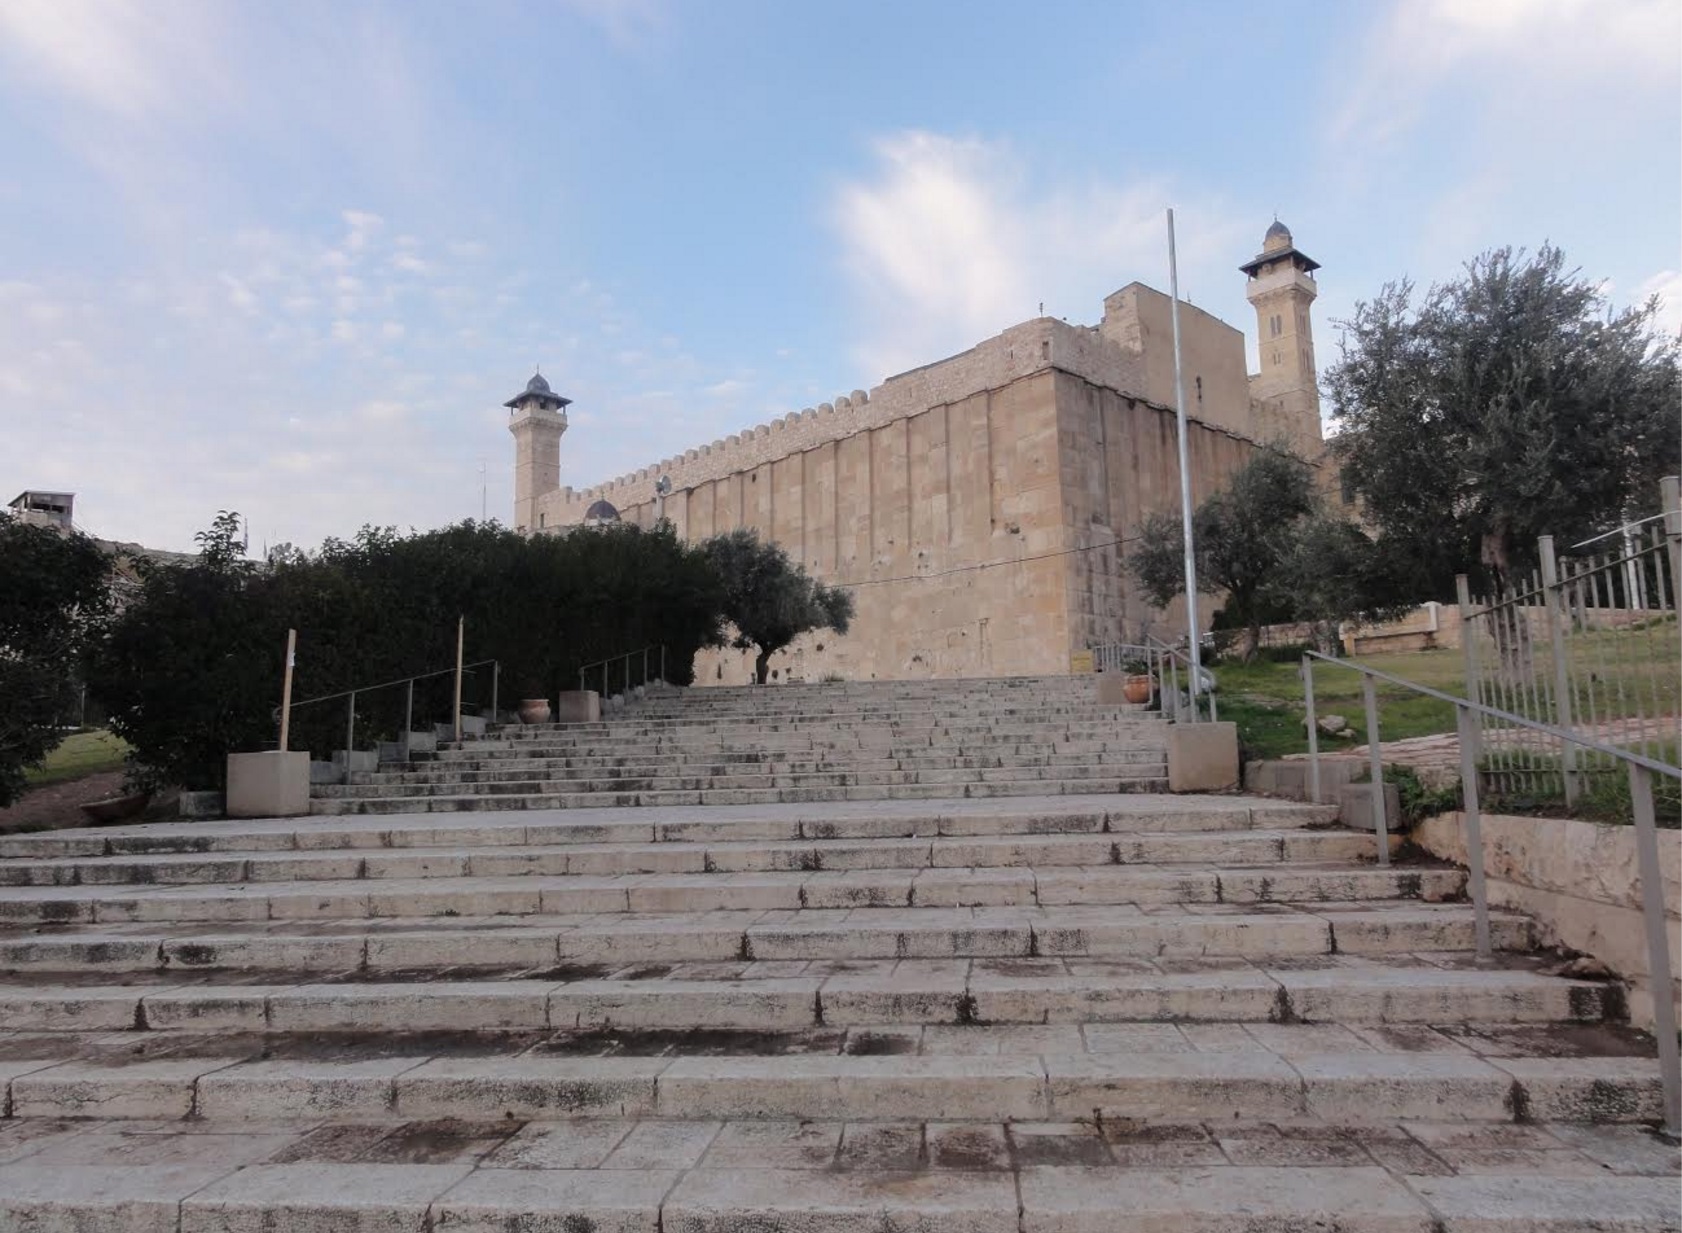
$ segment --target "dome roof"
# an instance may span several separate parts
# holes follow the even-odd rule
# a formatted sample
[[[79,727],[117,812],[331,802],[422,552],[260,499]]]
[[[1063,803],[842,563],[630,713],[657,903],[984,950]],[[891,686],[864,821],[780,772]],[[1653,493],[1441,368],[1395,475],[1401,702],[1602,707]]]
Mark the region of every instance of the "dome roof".
[[[619,522],[620,518],[619,512],[611,503],[604,499],[598,499],[587,508],[583,521],[587,525]]]
[[[1287,226],[1276,218],[1265,233],[1264,242],[1270,240],[1281,238],[1288,242],[1292,241],[1292,235]]]
[[[533,393],[548,394],[552,392],[549,384],[540,373],[535,373],[526,386],[526,393]]]

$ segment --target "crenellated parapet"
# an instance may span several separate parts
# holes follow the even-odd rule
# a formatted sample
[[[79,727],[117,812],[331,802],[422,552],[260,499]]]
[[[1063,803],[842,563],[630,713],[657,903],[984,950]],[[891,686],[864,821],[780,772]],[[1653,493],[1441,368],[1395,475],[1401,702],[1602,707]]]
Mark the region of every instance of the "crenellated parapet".
[[[727,436],[584,489],[561,488],[544,500],[550,527],[577,523],[591,504],[603,498],[622,510],[652,501],[652,486],[662,474],[671,477],[673,492],[681,492],[921,413],[931,407],[958,401],[981,390],[1001,388],[1022,377],[1050,367],[1063,367],[1116,389],[1137,384],[1135,366],[1094,328],[1074,326],[1049,317],[1024,323],[955,356],[890,377],[872,391],[858,389]]]

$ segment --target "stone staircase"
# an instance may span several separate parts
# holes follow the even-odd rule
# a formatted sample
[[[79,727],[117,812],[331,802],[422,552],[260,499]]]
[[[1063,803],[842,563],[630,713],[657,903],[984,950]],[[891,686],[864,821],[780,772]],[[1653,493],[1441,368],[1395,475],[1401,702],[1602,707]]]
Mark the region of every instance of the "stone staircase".
[[[1168,785],[1158,717],[1135,707],[1098,705],[1091,676],[942,682],[843,683],[681,691],[657,687],[617,718],[589,724],[514,726],[441,748],[424,759],[351,774],[346,784],[316,785],[312,810],[321,814],[436,812],[464,810],[966,798],[1161,791]]]
[[[0,838],[0,1229],[199,1233],[341,1230],[417,1233],[968,1233],[1676,1230],[1678,1153],[1653,1133],[1661,1095],[1651,1041],[1624,1026],[1620,985],[1552,976],[1525,917],[1494,914],[1495,962],[1476,964],[1461,870],[1408,857],[1376,867],[1373,836],[1342,830],[1325,808],[1248,797],[1161,796],[1161,742],[1150,718],[1098,709],[1067,681],[950,686],[969,714],[932,685],[821,686],[650,698],[636,714],[585,731],[505,731],[319,803],[354,816],[66,831]],[[957,771],[950,780],[823,784],[807,776],[900,775]],[[736,752],[780,784],[726,787]],[[1112,783],[1067,773],[1092,764],[1144,769]],[[586,802],[670,793],[687,798],[622,809]],[[1039,779],[983,778],[1019,755]],[[923,756],[961,764],[860,770]],[[640,780],[697,779],[706,787],[644,787]],[[467,791],[501,783],[545,785],[535,791]]]

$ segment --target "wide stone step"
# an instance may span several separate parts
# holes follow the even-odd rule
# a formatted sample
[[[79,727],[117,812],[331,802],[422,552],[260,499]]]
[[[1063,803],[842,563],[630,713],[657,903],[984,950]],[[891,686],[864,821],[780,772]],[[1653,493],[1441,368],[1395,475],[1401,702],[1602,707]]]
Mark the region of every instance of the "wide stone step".
[[[1142,795],[1120,797],[1048,797],[993,801],[946,799],[921,802],[715,807],[675,807],[658,810],[601,809],[528,816],[491,816],[469,822],[420,816],[384,821],[271,820],[160,824],[0,836],[0,860],[182,853],[226,853],[344,849],[662,842],[666,841],[844,839],[1026,834],[1164,832],[1329,826],[1336,821],[1337,808],[1254,798]]]
[[[1303,862],[1352,862],[1371,852],[1372,837],[1344,832],[1258,831],[1224,834],[1004,837],[830,843],[710,845],[703,850],[656,844],[645,850],[651,857],[700,860],[702,872],[552,875],[533,871],[533,862],[555,859],[550,849],[532,855],[420,853],[410,856],[350,856],[339,869],[316,867],[314,874],[366,872],[366,861],[380,860],[388,876],[297,879],[295,866],[283,861],[270,871],[295,875],[281,880],[201,885],[84,885],[0,888],[0,921],[50,923],[161,920],[246,920],[452,914],[487,915],[547,912],[688,911],[728,908],[769,910],[812,906],[799,897],[805,880],[776,876],[787,872],[814,873],[869,869],[981,869],[1198,864],[1265,867]],[[467,877],[460,866],[468,861],[499,873]],[[560,853],[581,863],[594,859],[586,849]],[[630,857],[613,848],[602,859],[622,864]],[[263,858],[233,862],[248,871]],[[1069,882],[1071,896],[1079,896],[1078,882]]]
[[[130,855],[10,861],[0,865],[0,885],[19,888],[213,884],[363,879],[763,872],[878,872],[883,876],[850,881],[850,902],[807,902],[807,906],[885,906],[916,903],[914,870],[997,868],[998,875],[981,878],[972,903],[1141,902],[1109,893],[1139,892],[1151,903],[1417,896],[1428,873],[1434,899],[1454,892],[1438,889],[1461,879],[1434,865],[1409,865],[1347,879],[1348,893],[1334,893],[1333,870],[1311,871],[1313,878],[1243,874],[1243,867],[1275,862],[1287,834],[1301,837],[1283,848],[1296,865],[1332,850],[1359,859],[1372,842],[1340,831],[1196,831],[1133,834],[1080,830],[1053,844],[1046,836],[996,835],[793,840],[684,837],[653,843],[574,843],[414,848]],[[1150,877],[1139,865],[1200,863],[1225,864],[1226,879],[1164,868]],[[925,886],[934,902],[941,878],[928,878]],[[1042,879],[1050,891],[1049,901],[1038,899]],[[1080,867],[1077,876],[1057,872],[1068,865]]]
[[[1092,759],[1084,755],[909,755],[887,758],[789,758],[742,751],[715,751],[655,760],[611,754],[513,759],[483,766],[471,762],[417,763],[408,769],[353,772],[350,782],[357,784],[450,782],[494,782],[502,780],[545,779],[586,774],[643,777],[674,774],[703,775],[765,774],[772,775],[897,772],[953,772],[1074,768],[1093,769]],[[1106,755],[1105,765],[1161,764],[1164,756],[1162,749],[1134,749]]]
[[[1274,1125],[1183,1122],[1143,1130],[1056,1122],[737,1121],[656,1119],[438,1124],[390,1118],[313,1129],[276,1121],[212,1121],[156,1125],[143,1134],[114,1121],[21,1125],[25,1137],[0,1167],[0,1222],[21,1230],[73,1228],[82,1233],[228,1233],[250,1229],[371,1229],[402,1233],[553,1229],[566,1233],[743,1233],[747,1230],[870,1233],[886,1229],[941,1233],[1159,1233],[1163,1230],[1335,1229],[1351,1233],[1511,1233],[1590,1228],[1608,1233],[1676,1233],[1673,1153],[1629,1126],[1494,1127],[1440,1122]]]
[[[1090,733],[1026,730],[982,735],[932,732],[913,737],[888,733],[859,733],[855,735],[750,733],[706,735],[692,734],[667,740],[604,738],[586,741],[516,742],[508,743],[478,740],[457,744],[445,741],[435,753],[433,761],[478,761],[615,754],[627,757],[707,756],[728,750],[766,755],[880,758],[922,754],[967,757],[1056,754],[1096,757],[1125,755],[1133,750],[1162,748],[1161,734]]]
[[[313,793],[324,798],[415,797],[505,793],[526,795],[779,789],[815,787],[1000,784],[1023,784],[1045,782],[1111,781],[1123,773],[1132,778],[1160,781],[1167,775],[1166,763],[1159,756],[1156,760],[1097,766],[1032,767],[898,771],[835,771],[782,773],[753,771],[696,774],[658,773],[577,774],[548,777],[522,766],[523,776],[483,778],[472,773],[451,777],[448,772],[423,772],[429,778],[401,778],[373,784],[315,785]]]
[[[605,914],[600,917],[472,917],[381,920],[378,939],[358,922],[313,925],[306,936],[286,922],[240,926],[241,934],[212,923],[174,928],[49,926],[50,932],[0,935],[0,968],[123,971],[205,966],[334,971],[362,967],[473,967],[538,966],[554,960],[606,964],[636,958],[664,961],[730,960],[752,949],[748,930],[763,919],[762,911],[720,911],[700,913]],[[1336,865],[1266,871],[1253,869],[966,869],[781,875],[791,886],[784,896],[810,910],[915,907],[1062,907],[1085,905],[1332,903],[1346,907],[1354,902],[1392,899],[1447,900],[1463,892],[1465,876],[1456,869],[1400,866],[1389,869]],[[1341,945],[1353,945],[1392,918],[1385,915],[1359,931],[1346,929]]]
[[[1556,979],[1528,971],[1342,964],[1305,968],[1207,962],[1101,963],[1045,960],[696,964],[668,968],[634,965],[604,978],[572,966],[570,980],[519,973],[505,978],[286,982],[286,973],[251,970],[235,984],[162,973],[120,985],[0,985],[0,1030],[31,1033],[94,1031],[296,1033],[512,1032],[579,1029],[788,1031],[871,1026],[1158,1023],[1515,1024],[1597,1023],[1621,1010],[1621,998],[1608,984]]]
[[[1657,1062],[1647,1057],[1510,1057],[1452,1053],[1306,1052],[991,1054],[976,1055],[568,1056],[534,1050],[520,1054],[426,1056],[399,1052],[347,1061],[284,1056],[265,1058],[178,1053],[150,1059],[10,1060],[1,1072],[13,1118],[270,1119],[559,1120],[581,1118],[920,1120],[1200,1121],[1321,1119],[1371,1123],[1417,1119],[1489,1124],[1534,1121],[1641,1123],[1662,1116]]]
[[[953,797],[955,784],[923,784],[898,786],[882,785],[764,789],[735,789],[668,791],[638,791],[528,795],[509,794],[424,797],[383,797],[360,800],[311,799],[311,813],[324,816],[487,810],[550,810],[611,807],[626,808],[792,804],[810,803],[935,801]],[[1078,795],[1094,794],[1159,793],[1168,789],[1166,776],[1065,781],[1041,780],[1012,783],[965,783],[962,797],[977,800],[1057,794]]]

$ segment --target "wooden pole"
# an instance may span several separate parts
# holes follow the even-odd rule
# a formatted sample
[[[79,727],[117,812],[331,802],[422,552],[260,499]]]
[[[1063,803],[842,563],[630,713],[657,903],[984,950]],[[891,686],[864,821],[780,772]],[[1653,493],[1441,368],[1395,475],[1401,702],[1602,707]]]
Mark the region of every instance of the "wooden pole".
[[[454,740],[459,743],[462,739],[462,731],[461,712],[463,687],[464,615],[458,618],[458,631],[455,673],[454,704]]]
[[[287,751],[289,746],[289,722],[295,654],[296,630],[289,628],[285,655],[279,738],[279,749],[283,752]]]

